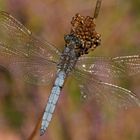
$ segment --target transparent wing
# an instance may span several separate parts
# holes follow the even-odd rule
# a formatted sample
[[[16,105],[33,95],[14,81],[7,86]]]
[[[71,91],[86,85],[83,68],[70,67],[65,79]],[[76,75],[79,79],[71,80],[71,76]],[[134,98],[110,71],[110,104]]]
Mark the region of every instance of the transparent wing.
[[[130,75],[134,75],[140,73],[140,55],[133,55],[131,56],[123,56],[112,58],[112,60],[115,64],[116,65],[119,67],[123,67],[122,70],[124,67],[124,71],[126,68],[128,75],[132,76]]]
[[[87,73],[93,74],[99,78],[101,80],[109,81],[107,80],[120,77],[121,78],[133,75],[140,73],[140,56],[138,55],[133,55],[131,56],[124,56],[112,58],[96,57],[82,57],[77,61],[76,68],[80,70],[83,70],[85,72],[89,72]]]
[[[30,60],[27,58],[21,58],[20,62],[19,60],[14,60],[14,62],[10,65],[10,67],[11,65],[10,70],[16,72],[16,75],[19,71],[23,77],[23,79],[27,82],[32,83],[30,84],[44,85],[48,84],[52,81],[55,76],[57,68],[56,70],[56,64],[42,59],[43,60],[39,59],[30,59]],[[17,74],[16,76],[18,76]]]
[[[49,81],[53,74],[53,71],[51,74],[47,73],[50,69],[55,68],[55,64],[59,59],[60,52],[53,46],[47,42],[40,41],[40,40],[33,36],[31,32],[27,29],[18,21],[13,17],[7,13],[5,12],[0,12],[0,55],[5,57],[6,59],[8,58],[9,59],[11,64],[13,64],[17,66],[21,66],[24,73],[24,75],[28,81],[30,81],[35,82],[36,80],[35,79],[39,78],[38,81]]]
[[[97,79],[96,79],[94,75],[92,75],[89,73],[78,70],[75,70],[74,74],[75,78],[79,81],[80,84],[79,84],[81,91],[85,98],[89,99],[87,100],[91,100],[96,99],[93,101],[95,101],[100,104],[108,104],[112,106],[110,107],[121,108],[126,108],[130,106],[140,106],[140,101],[133,92],[130,91],[124,88],[108,83],[100,81]]]

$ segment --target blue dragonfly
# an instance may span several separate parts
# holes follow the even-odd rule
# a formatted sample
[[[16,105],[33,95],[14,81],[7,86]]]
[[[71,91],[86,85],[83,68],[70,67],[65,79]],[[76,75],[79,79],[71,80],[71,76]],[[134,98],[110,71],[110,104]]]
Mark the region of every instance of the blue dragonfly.
[[[129,106],[140,106],[140,101],[134,93],[122,87],[116,85],[111,82],[111,78],[113,79],[125,77],[137,74],[140,72],[140,55],[124,56],[117,57],[113,58],[95,57],[90,57],[86,55],[100,45],[101,41],[101,35],[95,31],[95,21],[98,16],[101,5],[101,0],[97,0],[95,9],[93,17],[88,16],[84,17],[77,13],[72,19],[71,24],[72,25],[70,33],[64,36],[65,43],[63,52],[61,52],[48,42],[41,40],[36,37],[25,27],[17,20],[9,14],[5,12],[1,11],[0,14],[0,54],[5,56],[9,58],[10,63],[13,67],[18,65],[22,70],[25,81],[36,84],[44,85],[49,83],[55,76],[55,80],[49,96],[47,104],[45,108],[41,124],[40,133],[42,136],[45,132],[52,118],[58,99],[67,77],[73,75],[78,80],[80,89],[82,94],[84,98],[89,99],[94,98],[101,102],[107,102],[113,106],[126,108]]]

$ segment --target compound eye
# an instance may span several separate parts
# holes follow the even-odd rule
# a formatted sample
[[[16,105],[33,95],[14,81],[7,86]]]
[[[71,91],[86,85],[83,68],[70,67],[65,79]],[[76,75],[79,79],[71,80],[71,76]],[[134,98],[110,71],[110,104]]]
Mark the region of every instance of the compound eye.
[[[82,46],[82,42],[77,38],[76,43],[77,46]]]
[[[71,36],[69,35],[65,35],[64,38],[65,42],[68,43],[70,42],[71,38]]]

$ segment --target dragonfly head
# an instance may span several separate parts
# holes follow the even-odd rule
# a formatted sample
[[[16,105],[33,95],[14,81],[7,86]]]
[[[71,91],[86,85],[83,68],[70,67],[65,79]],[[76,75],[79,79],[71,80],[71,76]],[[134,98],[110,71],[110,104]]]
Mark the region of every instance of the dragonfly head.
[[[69,33],[76,37],[80,40],[81,43],[82,41],[82,45],[79,46],[79,49],[77,46],[77,51],[79,51],[80,55],[80,56],[84,54],[88,54],[91,50],[93,50],[98,46],[100,45],[101,41],[101,35],[96,32],[95,30],[96,24],[95,26],[94,18],[90,17],[91,16],[86,16],[86,17],[79,15],[81,14],[77,14],[72,18],[71,25],[72,23],[71,33]]]

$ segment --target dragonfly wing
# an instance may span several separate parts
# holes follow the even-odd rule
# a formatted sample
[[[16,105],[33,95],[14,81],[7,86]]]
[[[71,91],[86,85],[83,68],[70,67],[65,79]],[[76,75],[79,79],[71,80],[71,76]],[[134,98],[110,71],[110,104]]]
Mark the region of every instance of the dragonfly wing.
[[[54,63],[52,63],[48,61],[41,59],[35,60],[37,59],[31,60],[31,59],[29,60],[25,58],[21,58],[23,59],[19,61],[20,60],[14,60],[14,62],[10,64],[10,70],[15,72],[16,74],[16,76],[18,76],[17,74],[18,70],[20,74],[21,73],[22,76],[25,81],[31,83],[31,84],[44,85],[48,84],[52,81],[55,76],[56,70],[56,64]]]
[[[127,70],[128,75],[131,75],[129,76],[134,75],[136,75],[134,74],[140,73],[140,55],[133,55],[131,56],[124,56],[116,57],[112,58],[112,61],[117,65],[123,67],[123,66],[127,68],[126,70]]]
[[[120,108],[126,108],[130,106],[140,106],[140,101],[133,92],[130,91],[124,88],[108,83],[100,81],[99,80],[95,78],[95,76],[90,74],[90,73],[79,71],[81,70],[75,70],[75,76],[77,80],[78,80],[80,84],[79,84],[81,91],[82,92],[84,93],[84,97],[90,100],[95,99],[96,102],[100,104],[108,104],[113,106],[111,107]]]
[[[139,73],[140,71],[140,56],[138,55],[133,55],[131,56],[125,56],[112,58],[98,57],[81,57],[78,61],[76,65],[76,68],[82,70],[91,74],[93,74],[99,78],[101,81],[104,77],[104,79],[118,78],[122,78],[128,76],[134,75]]]
[[[56,66],[55,64],[59,59],[60,54],[58,50],[53,46],[47,42],[43,41],[41,41],[32,35],[32,33],[18,21],[13,17],[7,13],[5,12],[0,12],[0,57],[3,57],[9,60],[9,62],[15,66],[19,66],[22,67],[23,74],[26,80],[32,82],[30,83],[35,83],[35,82],[38,78],[38,82],[41,83],[44,81],[43,83],[45,83],[50,80],[50,79],[53,75]],[[53,72],[50,71],[54,70],[53,71]]]
[[[18,21],[13,17],[9,14],[5,12],[0,12],[0,48],[1,52],[11,55],[17,56],[32,57],[36,57],[34,56],[40,57],[46,59],[50,61],[55,61],[55,63],[58,59],[60,54],[58,50],[52,45],[47,42],[43,41],[41,41],[32,35],[32,33]]]

